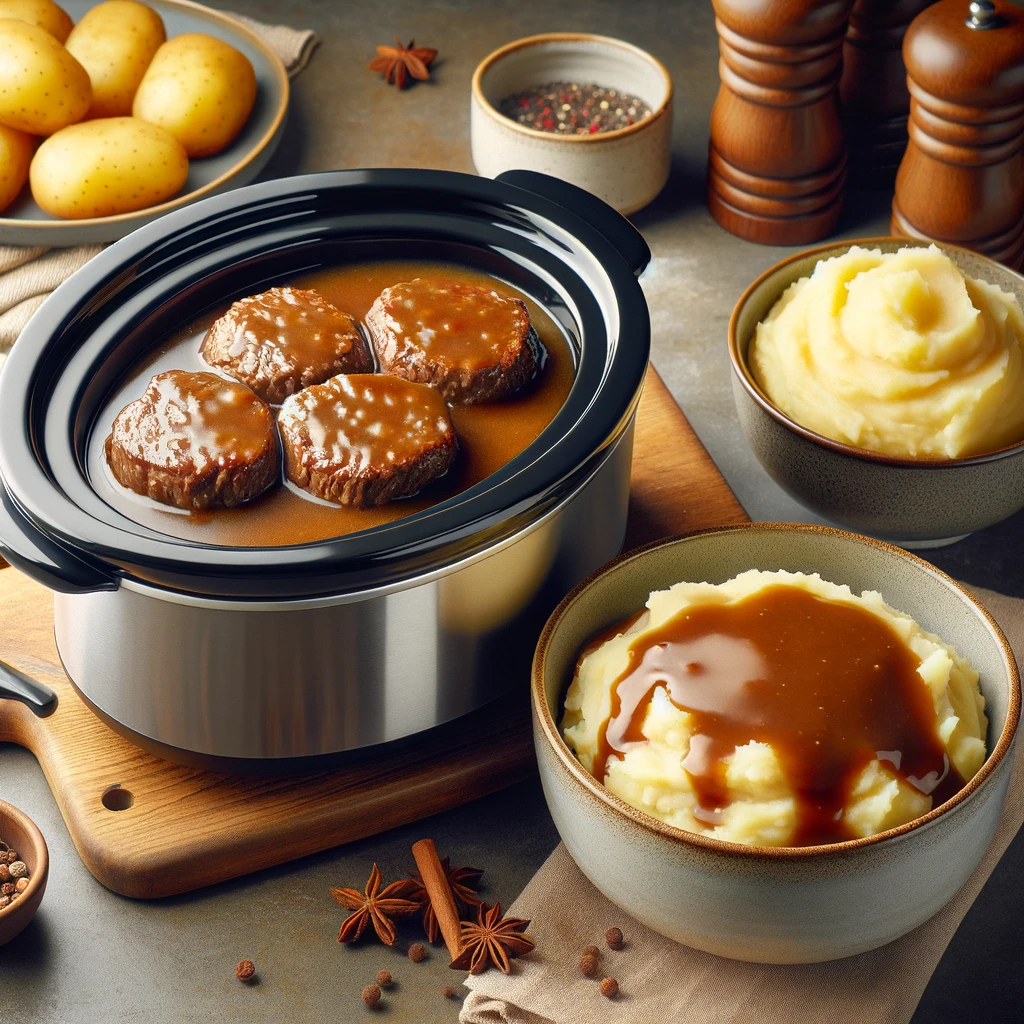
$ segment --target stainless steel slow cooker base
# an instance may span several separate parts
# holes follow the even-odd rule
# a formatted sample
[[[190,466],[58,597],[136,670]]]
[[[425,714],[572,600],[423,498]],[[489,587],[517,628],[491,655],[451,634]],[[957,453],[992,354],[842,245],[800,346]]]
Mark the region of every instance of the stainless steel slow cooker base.
[[[314,758],[391,741],[421,732],[479,708],[514,685],[526,685],[534,645],[548,613],[575,584],[617,554],[624,540],[633,434],[631,423],[572,495],[531,526],[486,553],[426,577],[372,592],[286,601],[226,601],[170,592],[128,580],[116,590],[90,594],[55,594],[56,644],[68,676],[94,709],[141,744],[175,760],[238,771],[247,762],[267,771],[266,759]]]
[[[436,728],[527,682],[534,645],[548,613],[575,584],[618,552],[625,534],[634,418],[650,353],[650,319],[638,276],[651,258],[649,247],[633,226],[591,194],[546,175],[515,170],[493,180],[453,173],[410,169],[345,171],[273,180],[217,196],[161,218],[106,249],[49,296],[15,344],[0,377],[0,553],[54,591],[57,648],[72,682],[97,714],[133,740],[174,760],[234,771],[312,770],[328,758],[344,758]],[[574,358],[574,384],[553,419],[509,462],[466,491],[393,522],[314,543],[252,547],[187,542],[135,521],[95,488],[88,462],[93,441],[109,432],[107,407],[112,394],[167,337],[230,300],[317,269],[384,259],[409,259],[465,265],[505,281],[538,303],[564,335]]]

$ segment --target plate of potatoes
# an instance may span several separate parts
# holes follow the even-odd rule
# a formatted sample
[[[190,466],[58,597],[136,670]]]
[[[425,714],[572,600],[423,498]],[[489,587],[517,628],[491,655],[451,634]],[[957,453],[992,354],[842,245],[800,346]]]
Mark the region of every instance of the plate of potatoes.
[[[0,244],[64,246],[112,241],[167,212],[204,197],[251,182],[270,158],[283,132],[289,94],[287,74],[279,59],[258,37],[228,15],[181,0],[0,0]]]

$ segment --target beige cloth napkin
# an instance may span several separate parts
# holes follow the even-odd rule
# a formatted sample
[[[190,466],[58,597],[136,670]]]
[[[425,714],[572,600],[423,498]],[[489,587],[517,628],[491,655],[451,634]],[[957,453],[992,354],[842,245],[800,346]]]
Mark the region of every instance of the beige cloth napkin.
[[[290,78],[294,77],[306,67],[319,41],[312,30],[299,30],[286,26],[264,24],[240,13],[227,11],[223,12],[241,23],[263,41],[281,60]]]
[[[994,841],[971,878],[939,914],[901,939],[875,951],[824,964],[789,966],[756,965],[723,959],[672,942],[631,919],[590,885],[560,844],[508,911],[513,916],[532,920],[530,932],[538,947],[507,977],[494,971],[466,980],[470,992],[459,1016],[463,1024],[630,1024],[739,1024],[780,1020],[792,1024],[903,1024],[910,1019],[930,978],[954,932],[1024,820],[1024,757],[1019,746],[1006,804]],[[605,954],[603,967],[619,981],[621,995],[613,1001],[600,997],[594,980],[581,976],[576,965],[582,947],[599,941],[612,924],[621,927],[629,944],[622,952]],[[974,588],[1004,630],[1020,664],[1024,664],[1024,601]]]
[[[101,245],[62,249],[0,245],[0,368],[6,360],[6,355],[34,312],[57,286],[100,251]],[[289,76],[293,77],[307,65],[318,40],[312,31],[260,23],[244,15],[226,12],[259,36],[281,60]]]

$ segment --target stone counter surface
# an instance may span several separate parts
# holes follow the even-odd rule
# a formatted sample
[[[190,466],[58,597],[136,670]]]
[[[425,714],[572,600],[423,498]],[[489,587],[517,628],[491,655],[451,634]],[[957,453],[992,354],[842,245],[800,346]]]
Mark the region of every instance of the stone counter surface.
[[[148,904],[110,894],[90,876],[78,858],[41,772],[30,753],[0,744],[0,796],[22,807],[40,826],[50,847],[52,875],[40,912],[25,933],[0,950],[0,1024],[176,1024],[180,1022],[342,1022],[370,1019],[358,996],[380,968],[390,969],[398,985],[388,993],[381,1019],[420,1024],[455,1021],[459,1004],[443,997],[441,987],[458,981],[440,947],[421,965],[371,940],[351,949],[335,942],[344,911],[327,895],[330,886],[362,887],[375,860],[389,881],[413,867],[410,844],[428,834],[455,861],[485,868],[483,896],[508,906],[558,841],[537,782],[529,782],[425,822],[196,893]],[[732,401],[724,331],[734,303],[751,279],[794,250],[757,246],[729,236],[710,219],[702,200],[708,117],[717,87],[717,42],[709,0],[518,0],[514,2],[375,0],[240,0],[215,4],[267,22],[314,28],[322,41],[310,65],[295,81],[287,134],[264,177],[357,166],[419,166],[469,171],[469,81],[476,63],[499,44],[542,31],[591,31],[623,38],[652,52],[668,66],[676,87],[672,176],[661,198],[632,218],[651,245],[655,258],[643,281],[652,311],[655,363],[749,514],[755,520],[807,520],[811,517],[768,480],[743,440]],[[1018,953],[1024,946],[1024,839],[1014,843],[954,939],[920,1005],[915,1022],[1013,1020],[1024,996]],[[939,566],[967,581],[1024,597],[1024,514],[930,556]],[[365,68],[376,46],[397,36],[440,49],[430,82],[399,93]],[[886,233],[888,196],[852,193],[838,233],[847,238]],[[234,964],[244,956],[257,962],[260,984],[244,987],[233,978]],[[399,943],[413,941],[417,929],[405,924]]]

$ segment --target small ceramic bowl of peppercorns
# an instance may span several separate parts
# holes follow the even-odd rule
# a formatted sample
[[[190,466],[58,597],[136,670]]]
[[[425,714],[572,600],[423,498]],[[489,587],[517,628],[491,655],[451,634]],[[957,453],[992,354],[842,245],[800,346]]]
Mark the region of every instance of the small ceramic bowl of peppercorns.
[[[584,33],[551,33],[520,39],[493,52],[480,63],[473,76],[471,103],[471,143],[474,165],[480,174],[491,177],[516,169],[539,171],[588,190],[625,215],[648,205],[664,187],[669,175],[673,85],[666,67],[652,55],[622,40]]]
[[[25,928],[36,912],[44,894],[48,872],[48,851],[42,834],[29,817],[11,804],[0,799],[0,946],[10,941]]]

